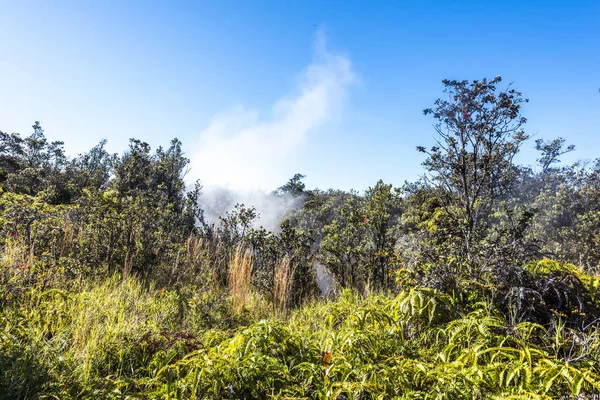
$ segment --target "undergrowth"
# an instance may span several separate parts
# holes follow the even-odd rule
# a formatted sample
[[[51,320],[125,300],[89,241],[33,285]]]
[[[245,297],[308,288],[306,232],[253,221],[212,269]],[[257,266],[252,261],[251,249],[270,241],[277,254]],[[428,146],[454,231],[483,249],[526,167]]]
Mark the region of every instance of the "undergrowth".
[[[115,275],[111,279],[61,288],[32,287],[18,294],[4,289],[0,321],[0,397],[10,399],[54,398],[59,399],[99,398],[128,399],[301,399],[386,399],[391,398],[420,399],[547,398],[600,392],[600,333],[592,328],[576,331],[566,328],[558,315],[551,329],[528,321],[513,325],[490,304],[472,299],[471,305],[430,288],[406,288],[397,295],[375,294],[365,297],[344,290],[335,300],[316,300],[284,317],[274,312],[255,296],[239,310],[235,299],[218,291],[171,290],[146,284],[134,277],[122,278]]]

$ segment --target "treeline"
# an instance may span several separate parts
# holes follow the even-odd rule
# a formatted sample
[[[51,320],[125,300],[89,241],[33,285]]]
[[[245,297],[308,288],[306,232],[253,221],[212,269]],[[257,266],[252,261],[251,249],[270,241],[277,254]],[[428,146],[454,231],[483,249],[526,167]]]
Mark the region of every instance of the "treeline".
[[[335,279],[338,288],[397,290],[400,282],[427,286],[442,290],[453,290],[467,281],[480,285],[489,283],[506,288],[508,294],[516,287],[553,293],[558,297],[547,306],[570,307],[578,292],[572,288],[548,288],[522,267],[545,257],[594,271],[600,263],[600,162],[559,165],[560,156],[575,149],[560,138],[550,141],[539,139],[535,142],[539,155],[535,167],[514,165],[513,159],[529,136],[522,129],[527,120],[521,116],[522,95],[513,89],[497,90],[499,76],[489,81],[443,81],[448,100],[438,100],[423,112],[436,120],[437,144],[430,149],[418,148],[425,156],[426,177],[398,188],[380,181],[363,193],[353,192],[307,190],[299,173],[271,195],[283,200],[298,199],[299,207],[284,220],[278,233],[255,227],[257,212],[251,205],[239,205],[223,214],[217,224],[205,221],[201,204],[201,184],[186,189],[184,179],[189,161],[176,138],[169,147],[152,150],[147,143],[132,138],[128,151],[121,155],[107,153],[104,140],[88,152],[71,159],[65,157],[64,142],[48,142],[38,121],[33,126],[33,134],[27,137],[0,132],[1,233],[6,244],[22,243],[24,254],[40,273],[63,273],[72,277],[100,276],[118,271],[158,277],[172,283],[172,265],[178,263],[192,240],[210,243],[208,256],[221,283],[227,285],[229,253],[239,245],[254,253],[253,275],[256,286],[273,297],[275,271],[283,260],[291,265],[293,288],[290,295],[298,305],[304,298],[318,295],[314,263],[320,263]]]

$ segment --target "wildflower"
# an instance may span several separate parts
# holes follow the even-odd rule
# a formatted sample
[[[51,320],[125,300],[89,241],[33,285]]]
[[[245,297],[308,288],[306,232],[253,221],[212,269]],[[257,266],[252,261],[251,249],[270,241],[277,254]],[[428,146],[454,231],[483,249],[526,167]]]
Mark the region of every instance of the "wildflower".
[[[17,237],[17,233],[12,233],[11,236],[13,237]]]
[[[330,352],[326,351],[327,352],[323,352],[322,355],[323,362],[325,365],[329,365],[331,362],[331,356]]]
[[[464,117],[468,118],[470,115],[470,113],[469,112],[465,112],[464,115]]]
[[[368,219],[366,216],[363,221],[365,223],[369,222],[368,221]]]

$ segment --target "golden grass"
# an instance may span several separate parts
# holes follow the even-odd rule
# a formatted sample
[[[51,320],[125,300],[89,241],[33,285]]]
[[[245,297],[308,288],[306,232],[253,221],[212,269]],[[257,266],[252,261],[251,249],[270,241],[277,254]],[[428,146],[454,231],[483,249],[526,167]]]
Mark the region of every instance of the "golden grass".
[[[275,272],[274,281],[274,293],[273,304],[275,315],[280,316],[286,315],[288,311],[289,301],[289,296],[290,296],[293,283],[294,268],[291,264],[288,258],[284,258],[278,265]]]
[[[250,299],[251,289],[251,278],[253,262],[253,258],[250,251],[239,245],[232,253],[230,259],[228,279],[228,284],[229,292],[232,298],[234,310],[238,313],[247,305]]]

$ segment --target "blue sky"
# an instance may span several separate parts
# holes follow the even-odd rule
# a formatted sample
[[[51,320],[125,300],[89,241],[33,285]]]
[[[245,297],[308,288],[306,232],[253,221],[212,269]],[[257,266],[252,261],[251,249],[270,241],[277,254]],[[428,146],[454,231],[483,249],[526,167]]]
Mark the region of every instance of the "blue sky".
[[[123,152],[130,137],[141,138],[154,146],[167,144],[172,137],[179,137],[193,163],[189,178],[200,178],[209,185],[226,183],[234,187],[273,189],[296,172],[305,173],[307,186],[363,189],[380,179],[399,185],[423,172],[415,146],[432,144],[434,136],[431,119],[420,112],[441,95],[441,79],[478,79],[500,75],[531,100],[522,112],[528,119],[527,132],[542,138],[564,137],[579,149],[566,160],[600,157],[600,1],[235,1],[8,1],[0,0],[0,130],[30,134],[33,121],[40,120],[49,139],[65,141],[68,153],[75,155],[107,137],[110,151]],[[525,148],[519,160],[530,163],[534,160],[533,139]]]

